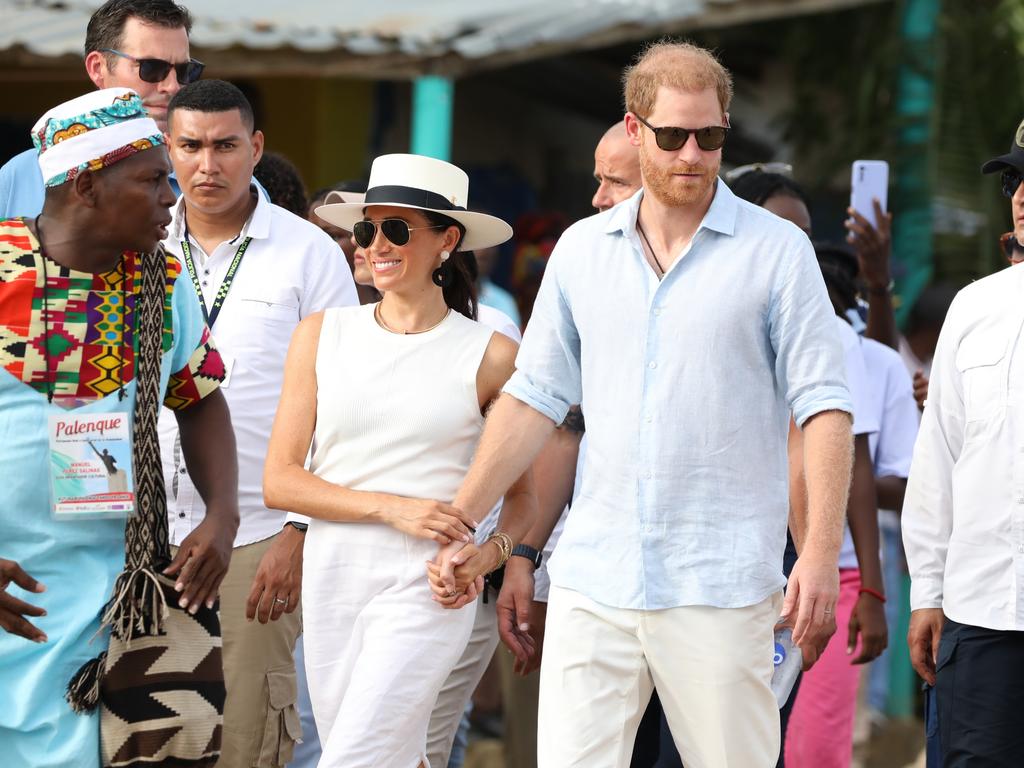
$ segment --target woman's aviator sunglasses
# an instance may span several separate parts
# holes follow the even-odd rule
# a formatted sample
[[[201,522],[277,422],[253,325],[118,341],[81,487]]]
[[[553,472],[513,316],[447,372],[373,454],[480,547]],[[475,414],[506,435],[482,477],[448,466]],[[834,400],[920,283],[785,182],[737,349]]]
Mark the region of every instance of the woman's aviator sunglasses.
[[[206,64],[192,58],[187,62],[176,64],[160,59],[152,58],[137,58],[117,50],[104,48],[100,52],[113,54],[137,63],[139,67],[139,77],[142,81],[155,84],[163,82],[171,70],[175,71],[178,83],[183,86],[199,80]]]
[[[401,219],[385,219],[377,223],[366,220],[359,221],[354,224],[352,232],[356,244],[361,248],[368,248],[375,239],[378,227],[386,239],[396,246],[405,246],[409,241],[411,231],[423,229],[443,229],[448,225],[435,225],[416,227],[410,227],[407,222]]]
[[[677,127],[654,127],[643,118],[636,114],[637,119],[654,133],[657,146],[664,151],[677,151],[686,144],[691,133],[695,135],[698,146],[702,151],[715,151],[720,149],[724,146],[729,130],[729,126],[711,126],[695,129],[689,129]]]

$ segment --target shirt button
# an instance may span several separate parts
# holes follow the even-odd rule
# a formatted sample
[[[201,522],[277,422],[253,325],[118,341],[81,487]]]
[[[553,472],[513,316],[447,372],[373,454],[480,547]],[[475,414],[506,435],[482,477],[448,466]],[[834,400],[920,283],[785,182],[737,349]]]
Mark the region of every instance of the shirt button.
[[[204,274],[209,275],[210,273],[209,269],[205,269],[204,272]]]
[[[184,518],[186,517],[186,513],[182,512],[179,513],[179,518],[185,519]]]
[[[652,423],[653,419],[653,417],[649,415],[647,417],[646,415],[645,422],[648,423]]]
[[[203,286],[207,286],[208,285],[208,281],[205,280],[201,282]]]
[[[653,473],[649,471],[648,471],[644,474],[645,479],[649,480],[653,478]]]
[[[662,310],[660,308],[656,308],[652,311],[655,316],[659,316],[662,314]]]
[[[648,367],[651,369],[656,369],[658,364],[654,361],[650,361]]]
[[[181,467],[180,470],[180,474],[184,475],[187,474],[187,470],[186,467]]]

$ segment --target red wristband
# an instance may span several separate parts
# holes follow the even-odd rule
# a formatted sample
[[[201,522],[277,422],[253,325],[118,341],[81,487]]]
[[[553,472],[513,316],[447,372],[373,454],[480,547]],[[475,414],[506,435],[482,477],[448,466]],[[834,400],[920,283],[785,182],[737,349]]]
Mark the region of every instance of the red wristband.
[[[861,587],[859,590],[859,594],[867,594],[875,598],[884,604],[886,602],[886,598],[884,594],[873,589],[865,587]]]

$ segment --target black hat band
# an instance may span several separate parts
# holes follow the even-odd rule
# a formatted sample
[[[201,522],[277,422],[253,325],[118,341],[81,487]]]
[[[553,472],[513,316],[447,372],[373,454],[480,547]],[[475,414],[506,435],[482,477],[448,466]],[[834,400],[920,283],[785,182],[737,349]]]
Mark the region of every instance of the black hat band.
[[[448,199],[437,193],[428,190],[398,185],[387,185],[373,187],[367,190],[363,205],[378,204],[401,204],[428,209],[458,211],[466,211],[465,207],[455,205]]]

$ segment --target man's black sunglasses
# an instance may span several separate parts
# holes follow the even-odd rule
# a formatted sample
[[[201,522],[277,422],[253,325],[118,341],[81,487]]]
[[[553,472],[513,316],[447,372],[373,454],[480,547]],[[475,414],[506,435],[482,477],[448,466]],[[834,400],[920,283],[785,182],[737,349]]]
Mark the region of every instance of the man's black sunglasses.
[[[654,133],[657,146],[664,151],[677,151],[686,144],[691,133],[695,135],[698,147],[705,151],[713,151],[721,149],[724,145],[729,131],[729,126],[711,126],[695,129],[689,129],[677,127],[655,127],[651,125],[642,117],[636,115],[637,119]]]
[[[1002,173],[1001,182],[1002,180],[1002,191],[1005,196],[1009,198],[1013,197],[1024,178],[1018,170],[1011,168],[1007,168]]]
[[[104,48],[99,52],[110,53],[128,59],[138,64],[140,80],[150,83],[160,83],[167,77],[172,68],[175,71],[178,83],[183,86],[199,80],[205,67],[204,63],[194,59],[178,64],[173,64],[165,60],[153,58],[137,58],[117,50]]]

